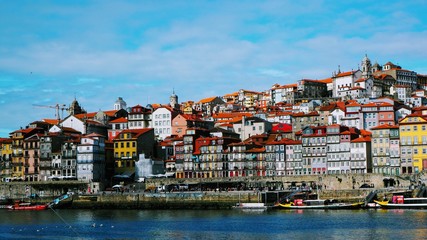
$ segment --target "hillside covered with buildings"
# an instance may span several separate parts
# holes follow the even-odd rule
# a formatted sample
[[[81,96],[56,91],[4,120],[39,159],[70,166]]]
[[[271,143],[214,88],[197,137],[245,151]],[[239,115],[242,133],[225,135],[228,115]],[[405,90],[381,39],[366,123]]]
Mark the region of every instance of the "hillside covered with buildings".
[[[292,84],[276,84],[264,91],[242,90],[222,96],[215,96],[195,101],[179,102],[177,94],[173,93],[168,104],[156,104],[128,106],[120,96],[113,104],[111,111],[89,112],[82,108],[76,98],[66,109],[69,115],[61,119],[44,119],[32,121],[26,128],[14,130],[9,136],[0,139],[1,160],[0,158],[1,181],[48,181],[56,179],[75,179],[92,183],[92,189],[97,190],[118,180],[129,181],[156,176],[163,176],[179,178],[229,178],[243,176],[277,176],[364,173],[382,173],[388,175],[412,174],[427,170],[427,110],[426,103],[427,77],[389,62],[382,64],[372,63],[366,55],[362,60],[359,69],[343,72],[339,69],[328,79],[301,79]],[[57,105],[57,112],[62,107]]]

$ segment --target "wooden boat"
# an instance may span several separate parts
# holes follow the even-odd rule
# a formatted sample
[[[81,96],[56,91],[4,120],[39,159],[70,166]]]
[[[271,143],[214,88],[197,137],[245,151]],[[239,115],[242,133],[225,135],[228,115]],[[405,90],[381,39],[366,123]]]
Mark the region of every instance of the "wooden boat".
[[[331,200],[321,200],[319,199],[315,200],[311,200],[295,199],[291,202],[285,203],[280,203],[279,202],[278,207],[288,209],[342,209],[354,209],[361,208],[364,203],[363,202],[351,203],[339,203],[335,201]]]
[[[393,196],[391,203],[389,200],[379,201],[375,200],[374,202],[378,204],[382,208],[388,208],[386,209],[394,208],[419,208],[427,208],[427,198],[422,197],[414,198],[406,198],[402,195],[396,195],[398,196]]]
[[[18,201],[8,207],[10,208],[8,209],[13,210],[45,210],[49,207],[48,206],[47,204],[39,204],[23,203]]]
[[[237,203],[236,206],[232,207],[235,209],[250,210],[266,210],[267,208],[264,203]]]

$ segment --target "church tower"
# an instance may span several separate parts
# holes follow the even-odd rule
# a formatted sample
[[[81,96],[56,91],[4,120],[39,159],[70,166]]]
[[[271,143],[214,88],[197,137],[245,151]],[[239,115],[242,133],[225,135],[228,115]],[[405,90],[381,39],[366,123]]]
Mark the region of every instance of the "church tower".
[[[365,56],[362,61],[361,68],[362,66],[362,78],[364,78],[366,79],[372,76],[372,67],[370,59],[366,56],[368,55],[366,53]]]
[[[87,112],[83,109],[81,107],[76,99],[76,97],[72,103],[71,102],[69,109],[68,107],[68,111],[70,115],[74,115],[84,113],[85,113]]]
[[[175,93],[173,89],[173,93],[170,97],[170,106],[174,109],[178,109],[179,107],[178,101],[178,97]]]

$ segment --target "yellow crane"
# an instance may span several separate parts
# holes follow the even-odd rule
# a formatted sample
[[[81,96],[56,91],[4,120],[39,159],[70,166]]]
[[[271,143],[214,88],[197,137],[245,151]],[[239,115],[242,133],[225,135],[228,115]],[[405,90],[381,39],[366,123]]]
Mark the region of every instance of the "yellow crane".
[[[70,108],[67,108],[65,104],[58,104],[51,106],[53,105],[43,105],[33,104],[33,106],[37,107],[52,108],[56,109],[56,117],[58,121],[59,122],[61,118],[59,112],[60,109],[62,112],[62,116],[64,110],[68,110]]]

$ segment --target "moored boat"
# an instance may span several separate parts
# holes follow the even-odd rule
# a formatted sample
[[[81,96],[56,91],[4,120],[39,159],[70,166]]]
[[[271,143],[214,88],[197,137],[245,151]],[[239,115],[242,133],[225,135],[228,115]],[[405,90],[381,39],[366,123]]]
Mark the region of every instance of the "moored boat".
[[[235,209],[250,210],[266,210],[267,208],[264,203],[239,203],[235,205],[237,206],[232,207]]]
[[[45,210],[49,207],[48,206],[47,204],[39,204],[23,203],[18,201],[8,207],[8,209],[13,210]]]
[[[278,207],[288,209],[342,209],[356,209],[361,208],[364,203],[363,202],[351,203],[341,203],[331,200],[320,200],[322,199],[312,200],[295,199],[291,202],[284,203],[280,203],[276,206]]]
[[[396,195],[398,196],[393,196],[392,201],[387,200],[379,201],[375,200],[374,202],[378,204],[382,208],[412,208],[416,209],[423,208],[427,208],[427,198],[423,197],[411,198],[406,198],[402,195]]]

